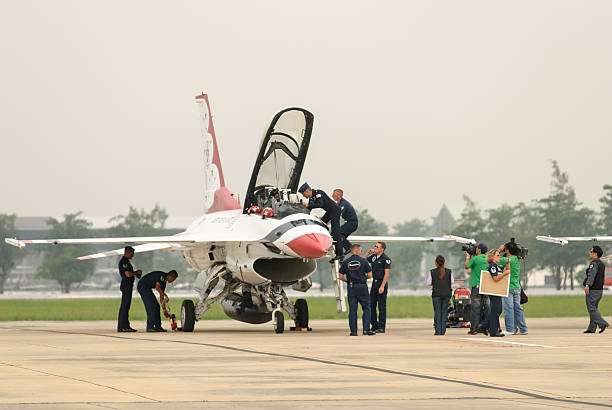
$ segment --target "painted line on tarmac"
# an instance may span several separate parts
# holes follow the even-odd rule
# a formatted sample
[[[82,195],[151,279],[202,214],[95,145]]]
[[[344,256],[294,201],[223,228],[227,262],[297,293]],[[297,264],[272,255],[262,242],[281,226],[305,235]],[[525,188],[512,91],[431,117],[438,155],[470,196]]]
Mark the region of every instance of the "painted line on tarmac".
[[[507,341],[497,340],[485,340],[481,338],[460,338],[464,340],[477,341],[484,343],[500,343],[518,345],[535,347],[550,348],[561,348],[557,346],[544,345],[525,343]]]
[[[19,365],[4,362],[0,362],[0,365],[17,368],[23,370],[27,370],[32,372],[46,375],[70,380],[92,385],[99,387],[134,396],[154,402],[159,402],[161,401],[144,396],[140,394],[127,391],[123,390],[113,387],[78,378],[61,375],[27,367]],[[24,328],[19,330],[25,330]]]
[[[200,346],[265,356],[287,358],[342,367],[354,368],[389,374],[398,375],[441,382],[451,383],[480,388],[511,393],[531,398],[556,402],[612,408],[612,405],[600,403],[596,403],[548,396],[508,387],[498,386],[464,380],[445,378],[398,370],[389,369],[359,364],[342,362],[297,355],[269,352],[223,345],[207,343],[179,340],[171,340],[144,338],[136,338],[123,336],[104,334],[74,332],[43,329],[29,329],[21,328],[20,330],[24,330],[63,334],[92,336],[124,340],[129,340],[132,344],[135,339],[144,341],[173,343],[180,344]]]

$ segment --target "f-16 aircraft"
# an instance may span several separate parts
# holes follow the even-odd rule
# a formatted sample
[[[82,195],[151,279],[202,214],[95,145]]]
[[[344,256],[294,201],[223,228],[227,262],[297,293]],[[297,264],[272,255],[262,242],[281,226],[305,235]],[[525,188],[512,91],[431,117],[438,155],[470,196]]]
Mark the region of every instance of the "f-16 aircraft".
[[[204,93],[195,98],[200,112],[202,128],[204,175],[204,201],[205,214],[197,219],[183,232],[171,236],[34,240],[5,239],[7,243],[20,247],[32,244],[100,244],[134,245],[136,253],[160,250],[181,252],[188,263],[199,272],[194,287],[200,299],[195,305],[192,300],[183,300],[181,308],[181,325],[183,331],[192,332],[195,324],[215,302],[219,302],[224,312],[231,318],[248,323],[259,324],[273,320],[275,332],[282,333],[284,329],[283,310],[295,323],[296,327],[309,328],[308,306],[305,299],[298,299],[292,304],[284,289],[290,286],[295,290],[305,292],[312,286],[310,275],[316,271],[316,260],[331,253],[332,240],[327,226],[304,206],[297,192],[309,145],[313,126],[313,114],[302,108],[287,108],[275,114],[262,139],[243,205],[225,185],[208,96]],[[454,241],[475,244],[474,240],[452,236],[434,237],[392,237],[354,236],[350,240],[365,241]],[[334,280],[338,311],[346,311],[343,287],[337,276],[338,264],[337,260],[331,269]],[[123,255],[123,248],[76,258],[81,260]]]
[[[537,240],[545,242],[558,244],[562,246],[566,245],[570,242],[612,242],[612,236],[602,236],[580,237],[563,237],[541,236],[536,236]],[[599,259],[604,260],[612,260],[612,254],[607,256],[603,256]],[[608,284],[612,286],[612,281]]]
[[[563,237],[541,236],[536,236],[537,240],[550,243],[558,244],[562,246],[566,245],[570,242],[612,242],[612,236],[603,236],[581,237]],[[605,277],[604,282],[604,286],[612,286],[612,278]],[[612,255],[607,255],[600,258],[603,261],[612,260]],[[610,270],[610,268],[606,268],[606,271]]]
[[[536,239],[540,241],[559,244],[562,245],[566,245],[570,242],[574,241],[577,242],[607,242],[612,241],[612,236],[602,236],[580,237],[563,237],[541,236],[536,236]]]

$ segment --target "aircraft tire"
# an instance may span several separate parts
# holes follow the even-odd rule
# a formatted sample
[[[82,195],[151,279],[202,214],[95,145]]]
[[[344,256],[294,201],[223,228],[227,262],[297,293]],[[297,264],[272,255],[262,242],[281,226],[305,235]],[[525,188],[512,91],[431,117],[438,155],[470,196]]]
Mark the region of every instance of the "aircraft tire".
[[[282,312],[277,310],[274,314],[275,325],[274,327],[275,333],[279,334],[284,332],[284,317]]]
[[[308,328],[309,320],[309,313],[307,301],[304,299],[297,299],[295,303],[295,308],[297,312],[297,317],[295,321],[295,326],[303,328]]]
[[[182,331],[187,332],[193,332],[194,327],[195,323],[195,308],[194,304],[192,300],[185,300],[182,302],[181,313],[181,321]]]

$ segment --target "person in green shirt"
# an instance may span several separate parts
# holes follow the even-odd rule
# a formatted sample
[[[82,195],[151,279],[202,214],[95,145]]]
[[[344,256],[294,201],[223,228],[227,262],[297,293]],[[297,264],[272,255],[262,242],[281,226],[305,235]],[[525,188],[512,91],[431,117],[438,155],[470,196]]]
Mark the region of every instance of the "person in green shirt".
[[[476,254],[472,257],[466,252],[465,268],[470,272],[471,299],[470,312],[470,331],[467,333],[473,335],[479,333],[486,333],[489,325],[488,319],[490,308],[489,298],[485,295],[480,295],[479,290],[481,271],[488,270],[488,264],[486,260],[486,255],[489,248],[483,243],[479,243],[476,248]],[[481,323],[481,305],[484,305],[485,312]]]
[[[510,260],[510,267],[511,271],[510,275],[508,296],[502,299],[504,315],[504,321],[507,333],[524,335],[528,334],[528,328],[526,323],[524,311],[520,303],[521,288],[519,279],[521,262],[517,256],[519,252],[519,248],[515,242],[513,240],[499,247],[499,252],[505,252],[506,256],[502,257],[499,264],[504,266],[506,262],[506,258]]]

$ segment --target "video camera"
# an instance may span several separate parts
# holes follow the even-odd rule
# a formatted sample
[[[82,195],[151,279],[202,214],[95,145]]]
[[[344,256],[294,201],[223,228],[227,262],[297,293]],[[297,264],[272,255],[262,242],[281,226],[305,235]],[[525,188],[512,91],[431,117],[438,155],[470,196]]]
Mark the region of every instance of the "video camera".
[[[505,244],[505,248],[513,248],[510,253],[516,256],[520,259],[526,259],[528,256],[528,248],[525,247],[515,241],[515,238],[511,238],[509,243]]]
[[[476,253],[476,245],[472,244],[463,244],[461,248],[462,250],[471,256],[474,256]]]

